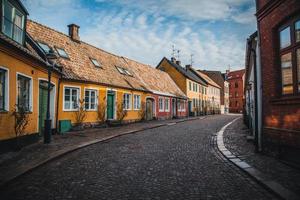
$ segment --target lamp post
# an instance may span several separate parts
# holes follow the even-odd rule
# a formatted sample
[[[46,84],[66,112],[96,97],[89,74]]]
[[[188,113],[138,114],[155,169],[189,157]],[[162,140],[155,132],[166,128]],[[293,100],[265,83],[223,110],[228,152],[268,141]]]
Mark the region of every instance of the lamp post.
[[[50,118],[50,99],[51,81],[51,72],[55,65],[55,61],[57,58],[57,56],[53,50],[51,49],[46,55],[48,66],[48,80],[47,97],[47,103],[46,118],[44,122],[44,142],[45,144],[49,144],[51,141],[51,124],[52,120]]]

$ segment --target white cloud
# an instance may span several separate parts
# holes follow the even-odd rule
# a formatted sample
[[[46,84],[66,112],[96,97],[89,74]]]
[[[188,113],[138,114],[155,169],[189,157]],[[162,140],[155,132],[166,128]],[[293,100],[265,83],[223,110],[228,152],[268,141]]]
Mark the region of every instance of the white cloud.
[[[225,20],[232,19],[239,23],[245,23],[247,18],[253,19],[254,12],[250,12],[246,11],[242,13],[239,8],[245,4],[249,3],[249,0],[175,0],[149,0],[145,1],[137,0],[96,0],[97,2],[101,3],[110,2],[108,3],[118,4],[129,8],[142,10],[149,13],[156,13],[158,12],[163,13],[169,16],[176,16],[184,19],[191,20],[197,20],[201,21],[206,20]],[[248,20],[247,22],[251,23],[252,21]],[[238,19],[241,17],[242,19]]]
[[[192,29],[188,24],[171,22],[167,23],[159,16],[151,22],[147,19],[145,14],[140,14],[136,16],[132,14],[127,15],[121,12],[113,16],[105,14],[100,14],[94,22],[95,26],[87,28],[82,34],[81,38],[89,43],[93,44],[106,50],[121,55],[149,64],[155,67],[163,56],[170,57],[172,50],[172,45],[175,44],[181,51],[180,58],[184,64],[190,64],[190,54],[194,54],[194,65],[203,69],[208,69],[223,70],[230,65],[234,67],[243,67],[244,59],[244,44],[239,41],[235,36],[229,36],[218,37],[210,30]]]

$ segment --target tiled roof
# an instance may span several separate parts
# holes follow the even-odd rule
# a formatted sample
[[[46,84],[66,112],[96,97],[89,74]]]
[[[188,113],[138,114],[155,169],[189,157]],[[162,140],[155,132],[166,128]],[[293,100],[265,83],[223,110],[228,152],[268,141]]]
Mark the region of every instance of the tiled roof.
[[[211,78],[200,70],[197,70],[197,72],[208,84],[218,88],[221,88],[218,84],[214,82]]]
[[[192,72],[192,70],[184,68],[181,66],[173,62],[165,57],[164,57],[161,62],[165,59],[165,60],[179,72],[187,78],[203,85],[205,85],[207,84],[196,75]],[[158,67],[160,65],[159,63]]]
[[[205,73],[208,76],[216,83],[221,87],[223,88],[224,86],[224,82],[225,80],[223,74],[219,71],[209,71],[205,70],[201,72]]]
[[[38,42],[43,42],[53,48],[57,47],[62,48],[67,52],[69,59],[61,58],[58,59],[58,63],[63,67],[63,78],[73,80],[90,82],[99,84],[137,90],[148,91],[157,90],[168,94],[177,95],[184,95],[168,75],[147,65],[139,63],[130,59],[115,55],[93,46],[84,42],[78,42],[74,41],[67,35],[45,26],[33,21],[28,20],[27,25],[27,30],[32,37]],[[118,66],[128,70],[133,76],[124,75],[120,74],[116,67]],[[95,59],[100,63],[101,68],[97,67],[91,62],[91,58]]]
[[[4,42],[18,49],[24,53],[24,54],[29,56],[45,64],[46,64],[44,60],[44,59],[41,58],[26,39],[28,38],[26,37],[24,46],[13,40],[2,33],[0,31],[0,42]]]

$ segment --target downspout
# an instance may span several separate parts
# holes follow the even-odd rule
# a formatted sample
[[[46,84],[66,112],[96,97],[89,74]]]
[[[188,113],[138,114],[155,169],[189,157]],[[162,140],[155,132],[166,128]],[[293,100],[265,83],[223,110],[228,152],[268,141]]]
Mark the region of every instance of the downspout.
[[[56,125],[56,128],[57,132],[56,130],[57,134],[59,129],[58,118],[59,107],[59,103],[60,89],[61,82],[62,74],[61,76],[58,80],[58,87],[57,92],[58,90],[57,95],[58,93],[57,98],[56,105],[57,103],[56,108],[56,123],[55,121]]]
[[[254,67],[254,91],[255,107],[255,150],[256,152],[260,152],[258,137],[258,97],[257,92],[258,94],[257,85],[257,62],[256,57],[257,57],[255,48],[254,50],[252,47],[250,50],[253,54],[254,64],[253,69]]]

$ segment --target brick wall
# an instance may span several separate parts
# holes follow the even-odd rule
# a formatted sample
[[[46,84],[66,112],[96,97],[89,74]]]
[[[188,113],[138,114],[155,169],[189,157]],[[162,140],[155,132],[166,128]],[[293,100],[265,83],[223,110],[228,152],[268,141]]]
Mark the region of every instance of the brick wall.
[[[241,70],[237,71],[233,71],[228,74],[229,90],[229,103],[230,101],[229,108],[229,112],[236,113],[242,113],[243,109],[244,101],[244,81],[243,79],[245,71],[244,70]],[[237,86],[236,88],[236,84],[237,82]]]
[[[263,99],[263,116],[264,136],[266,138],[270,138],[279,144],[290,145],[300,147],[300,96],[284,97],[281,96],[281,72],[278,47],[279,46],[278,31],[278,27],[287,21],[290,17],[294,17],[298,13],[300,13],[300,0],[289,0],[277,1],[277,0],[268,4],[270,7],[263,7],[266,9],[258,11],[258,25],[260,34],[261,50],[262,85],[263,85],[262,93]],[[259,6],[265,4],[267,0],[258,0]]]

